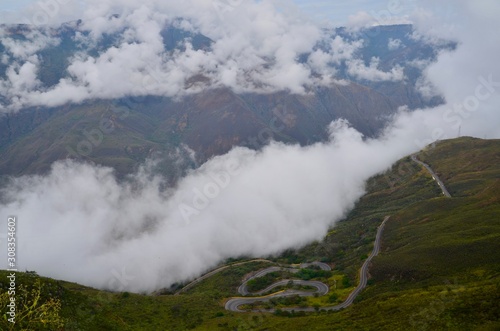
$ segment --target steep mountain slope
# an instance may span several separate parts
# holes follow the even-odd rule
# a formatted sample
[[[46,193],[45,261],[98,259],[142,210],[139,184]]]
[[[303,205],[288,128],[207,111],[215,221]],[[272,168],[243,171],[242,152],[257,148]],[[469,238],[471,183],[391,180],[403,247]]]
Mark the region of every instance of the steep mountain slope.
[[[68,157],[75,157],[114,167],[120,173],[132,172],[136,166],[156,152],[170,153],[184,143],[196,152],[198,161],[202,162],[214,155],[221,155],[237,145],[257,149],[267,144],[270,139],[307,144],[325,139],[328,135],[327,127],[330,122],[339,118],[347,118],[358,128],[368,134],[373,134],[374,126],[380,127],[396,108],[391,101],[376,92],[365,87],[354,84],[348,87],[341,86],[318,90],[316,96],[297,96],[284,93],[268,95],[238,95],[227,89],[202,93],[180,102],[174,102],[167,99],[150,97],[139,103],[128,100],[112,102],[104,101],[88,103],[78,106],[70,106],[48,111],[25,111],[23,117],[8,116],[1,124],[5,128],[0,173],[17,175],[47,171],[53,161]],[[47,115],[43,121],[37,121],[35,114]],[[103,121],[111,126],[108,131],[103,126]],[[29,128],[31,123],[32,131],[15,128]]]
[[[119,330],[147,329],[152,330],[402,330],[497,330],[500,326],[500,310],[498,305],[500,282],[498,243],[500,236],[500,169],[498,159],[500,155],[500,140],[459,139],[438,142],[435,146],[420,153],[419,157],[432,165],[455,196],[445,199],[427,171],[407,157],[395,164],[391,170],[370,180],[365,195],[346,219],[333,228],[324,240],[296,251],[290,251],[277,258],[277,262],[292,263],[319,260],[334,264],[330,296],[311,298],[301,304],[317,307],[317,312],[306,315],[294,314],[284,316],[253,313],[233,313],[225,311],[223,305],[226,298],[237,295],[237,288],[246,274],[268,267],[268,263],[257,262],[231,267],[205,280],[181,295],[146,296],[126,293],[108,293],[58,281],[43,279],[42,298],[47,299],[50,295],[61,300],[66,329]],[[357,271],[372,248],[375,230],[385,215],[392,215],[384,233],[381,253],[374,260],[370,270],[372,277],[367,288],[353,306],[335,313],[322,312],[321,307],[344,299],[357,281]],[[25,285],[33,284],[37,276],[20,274],[19,278]]]

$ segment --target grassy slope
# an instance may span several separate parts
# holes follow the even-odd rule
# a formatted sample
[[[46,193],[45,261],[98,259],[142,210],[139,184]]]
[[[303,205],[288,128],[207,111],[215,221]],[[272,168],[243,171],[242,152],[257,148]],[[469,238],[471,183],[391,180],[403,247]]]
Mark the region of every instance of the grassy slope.
[[[258,263],[229,268],[199,284],[185,294],[174,296],[144,296],[132,294],[111,294],[82,287],[78,285],[46,280],[47,284],[60,289],[54,292],[63,300],[63,316],[68,319],[66,330],[347,330],[499,330],[500,272],[498,244],[500,237],[500,182],[499,141],[485,141],[463,138],[458,140],[442,142],[419,156],[438,172],[455,197],[451,199],[443,198],[432,179],[423,169],[406,158],[397,163],[388,173],[374,178],[368,182],[368,193],[346,219],[338,224],[321,243],[314,243],[300,250],[287,252],[277,260],[294,262],[319,259],[335,263],[334,273],[338,276],[347,275],[353,283],[363,259],[371,249],[376,227],[385,215],[392,215],[384,234],[382,252],[374,261],[370,285],[352,307],[338,313],[320,313],[292,318],[259,314],[238,314],[225,311],[222,305],[225,299],[234,295],[242,277],[249,272],[270,265]],[[29,283],[33,278],[26,277],[20,282]]]

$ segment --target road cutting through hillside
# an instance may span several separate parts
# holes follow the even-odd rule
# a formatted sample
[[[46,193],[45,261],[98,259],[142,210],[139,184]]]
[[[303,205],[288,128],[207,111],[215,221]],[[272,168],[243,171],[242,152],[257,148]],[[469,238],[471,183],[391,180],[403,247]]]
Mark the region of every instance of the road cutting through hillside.
[[[240,306],[253,304],[259,302],[266,302],[276,298],[299,295],[303,297],[316,295],[326,295],[329,291],[328,285],[317,281],[312,281],[292,280],[286,279],[275,283],[261,291],[254,293],[258,295],[271,290],[277,287],[286,285],[292,281],[294,285],[309,286],[316,288],[315,292],[296,290],[286,290],[265,296],[251,297],[242,297],[232,298],[227,301],[224,309],[235,312],[244,312],[249,311],[239,309]],[[360,270],[360,280],[358,286],[354,289],[343,303],[334,306],[326,307],[320,307],[320,309],[330,311],[336,311],[347,307],[351,305],[362,290],[366,287],[368,278],[368,268],[373,257],[377,256],[380,250],[381,240],[384,227],[390,216],[387,216],[378,228],[374,243],[374,247],[370,255],[363,264]],[[289,267],[285,268],[281,267],[271,267],[258,272],[253,276],[245,280],[238,290],[241,295],[248,295],[247,283],[251,280],[265,275],[272,272],[283,270],[295,273],[300,269]],[[317,311],[314,307],[289,307],[280,309],[283,311],[310,312]],[[317,266],[323,270],[331,270],[329,266],[320,262],[311,263]],[[255,309],[251,312],[264,312],[273,313],[276,309]],[[312,264],[305,264],[300,267],[306,267]]]
[[[433,170],[429,165],[417,159],[417,155],[415,154],[411,156],[412,160],[417,163],[424,167],[431,175],[438,185],[442,191],[443,195],[449,198],[451,197],[451,195],[439,177]]]

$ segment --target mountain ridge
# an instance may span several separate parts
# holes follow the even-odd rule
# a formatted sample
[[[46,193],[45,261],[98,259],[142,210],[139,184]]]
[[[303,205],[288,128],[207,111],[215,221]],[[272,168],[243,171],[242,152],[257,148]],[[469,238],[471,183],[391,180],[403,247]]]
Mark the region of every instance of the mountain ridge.
[[[134,172],[145,160],[156,155],[174,155],[178,150],[187,148],[195,152],[197,164],[201,164],[212,157],[226,153],[235,146],[243,146],[258,150],[272,140],[305,145],[328,139],[328,126],[332,121],[342,118],[367,137],[377,137],[400,107],[411,109],[431,107],[444,102],[438,97],[427,100],[414,87],[423,74],[422,70],[406,64],[419,59],[432,62],[440,49],[452,47],[451,45],[435,46],[412,38],[413,28],[409,24],[373,28],[352,34],[342,28],[331,32],[332,42],[341,38],[346,41],[362,40],[365,45],[358,52],[368,65],[373,57],[379,58],[381,68],[389,69],[400,66],[404,67],[405,79],[401,81],[372,82],[351,76],[344,63],[337,68],[338,77],[346,82],[309,88],[305,94],[295,94],[288,91],[263,93],[257,92],[238,92],[229,87],[212,87],[187,96],[174,97],[149,95],[107,99],[92,99],[56,107],[39,106],[22,109],[17,112],[0,115],[0,173],[5,176],[15,176],[46,173],[55,161],[70,157],[114,168],[121,177]],[[120,34],[104,34],[94,45],[88,46],[77,42],[77,35],[90,32],[80,31],[81,20],[52,30],[48,35],[59,38],[59,43],[45,48],[37,53],[40,63],[39,77],[45,89],[69,77],[68,69],[69,59],[82,52],[95,57],[119,43]],[[186,31],[173,24],[165,27],[161,32],[165,54],[185,51],[188,44],[196,50],[209,50],[214,41],[202,34]],[[20,25],[12,27],[4,26],[14,39],[27,39],[34,28]],[[209,78],[199,75],[186,80],[187,86],[210,83]],[[401,49],[388,50],[387,42],[395,38],[401,38]],[[0,76],[5,76],[8,64],[0,64]],[[8,54],[0,37],[0,53]],[[102,130],[102,121],[106,122],[110,130]],[[317,45],[318,51],[328,45]],[[179,172],[173,168],[165,172]]]

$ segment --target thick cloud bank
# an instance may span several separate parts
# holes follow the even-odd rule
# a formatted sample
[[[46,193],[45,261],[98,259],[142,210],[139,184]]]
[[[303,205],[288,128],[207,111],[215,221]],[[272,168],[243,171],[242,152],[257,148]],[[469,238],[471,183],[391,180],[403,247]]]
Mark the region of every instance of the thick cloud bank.
[[[350,42],[338,37],[334,41],[330,40],[332,32],[323,29],[295,11],[291,2],[261,1],[192,0],[186,1],[160,1],[92,0],[85,2],[81,24],[72,26],[79,32],[73,39],[82,47],[80,52],[69,58],[64,75],[55,85],[45,86],[40,79],[43,56],[40,51],[62,42],[49,28],[26,34],[28,38],[19,40],[0,28],[0,38],[5,48],[1,61],[8,67],[6,77],[0,81],[0,112],[14,111],[29,106],[58,106],[67,103],[101,98],[108,99],[142,95],[157,95],[176,97],[199,92],[205,88],[228,87],[239,93],[287,91],[300,94],[315,86],[337,82],[335,66],[344,62],[352,76],[360,79],[378,81],[400,81],[405,78],[400,67],[386,72],[381,70],[376,58],[367,65],[357,51],[363,46],[361,41]],[[196,48],[193,41],[186,37],[182,50],[173,51],[165,49],[162,31],[167,26],[206,36],[212,41],[210,47]],[[70,1],[60,4],[53,0],[55,4],[50,12],[54,15],[77,4]],[[108,43],[111,35],[114,39],[111,45],[94,47]],[[317,46],[322,42],[328,44],[322,51]],[[305,54],[309,54],[309,60],[303,60]]]
[[[41,274],[75,281],[99,287],[116,287],[134,291],[148,291],[196,276],[226,258],[244,255],[257,257],[272,254],[322,238],[328,229],[347,212],[364,192],[364,180],[383,170],[409,149],[401,145],[393,149],[390,155],[381,155],[385,147],[378,141],[363,142],[361,135],[341,121],[332,125],[332,142],[305,147],[273,144],[259,152],[238,148],[223,156],[214,158],[181,181],[175,189],[164,191],[160,189],[161,181],[142,170],[127,184],[118,184],[110,169],[68,162],[56,163],[48,177],[25,177],[16,180],[3,192],[8,202],[2,206],[2,213],[15,213],[18,218],[19,259],[22,269],[35,270]],[[126,279],[116,283],[115,272],[126,273]]]

